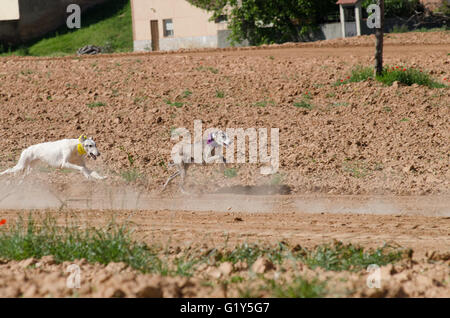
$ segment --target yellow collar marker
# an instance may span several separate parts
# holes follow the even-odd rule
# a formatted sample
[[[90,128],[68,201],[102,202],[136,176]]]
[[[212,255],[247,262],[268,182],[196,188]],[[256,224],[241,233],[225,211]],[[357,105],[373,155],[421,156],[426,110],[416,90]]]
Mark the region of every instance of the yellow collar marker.
[[[82,155],[86,154],[86,152],[81,142],[81,140],[84,136],[85,139],[86,137],[85,135],[81,135],[78,140],[79,140],[79,144],[77,145],[77,149],[79,154]]]

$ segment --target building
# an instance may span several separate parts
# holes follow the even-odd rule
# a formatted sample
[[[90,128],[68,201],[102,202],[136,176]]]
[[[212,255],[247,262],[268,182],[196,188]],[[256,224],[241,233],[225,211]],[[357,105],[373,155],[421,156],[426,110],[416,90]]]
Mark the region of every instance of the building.
[[[2,21],[19,20],[20,16],[19,11],[19,1],[17,0],[2,0],[0,14],[0,21]]]
[[[41,37],[47,33],[55,30],[66,22],[67,16],[66,8],[70,4],[76,4],[80,5],[82,12],[95,5],[105,2],[109,0],[15,0],[0,0],[0,45],[6,44],[6,46],[18,44]]]
[[[210,21],[211,13],[192,5],[187,0],[131,0],[133,28],[134,51],[160,51],[175,50],[183,48],[216,48],[229,46],[227,39],[229,33],[227,29],[227,25],[226,21]]]

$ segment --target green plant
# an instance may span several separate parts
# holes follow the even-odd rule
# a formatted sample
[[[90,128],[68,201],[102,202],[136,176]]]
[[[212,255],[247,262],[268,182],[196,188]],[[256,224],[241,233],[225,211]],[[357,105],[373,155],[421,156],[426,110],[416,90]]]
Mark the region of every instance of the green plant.
[[[228,168],[224,170],[224,175],[229,178],[232,178],[237,176],[237,169],[233,168]]]
[[[251,45],[279,43],[290,41],[299,41],[306,38],[307,39],[311,32],[318,28],[319,24],[325,22],[330,17],[334,18],[339,12],[334,0],[319,0],[315,1],[303,0],[287,0],[271,1],[249,0],[241,2],[237,0],[221,0],[217,1],[205,0],[187,0],[197,6],[212,12],[211,20],[215,20],[226,15],[228,19],[228,27],[231,31],[230,39],[232,44],[238,43],[244,40],[248,40]]]
[[[299,102],[294,102],[294,104],[293,104],[295,107],[308,109],[309,110],[313,109],[313,106],[308,100],[304,99]]]
[[[246,242],[242,244],[235,247],[231,250],[219,251],[217,249],[213,249],[207,256],[209,258],[214,258],[218,262],[230,262],[234,264],[240,261],[245,262],[250,266],[256,261],[258,257],[263,256],[267,257],[271,261],[280,264],[284,261],[285,257],[288,255],[286,247],[283,243],[280,243],[276,246],[272,246],[262,247],[258,244]]]
[[[102,102],[94,102],[87,104],[88,107],[92,109],[93,108],[106,106],[106,104]]]
[[[165,100],[165,103],[168,105],[173,106],[177,108],[179,108],[183,107],[184,103],[180,102],[172,102],[169,100]]]
[[[55,219],[49,216],[45,217],[42,223],[38,225],[30,212],[27,222],[21,217],[7,230],[0,230],[0,258],[16,260],[21,260],[33,257],[38,258],[48,255],[52,255],[57,263],[79,259],[84,259],[91,263],[107,264],[111,262],[123,262],[132,267],[143,272],[159,272],[163,264],[154,251],[146,245],[131,240],[131,231],[128,225],[119,226],[113,221],[102,229],[87,227],[83,229],[75,224],[58,225]]]
[[[218,90],[216,92],[216,97],[219,98],[224,98],[225,96],[225,95],[224,91]]]
[[[427,86],[431,88],[439,88],[446,87],[446,85],[433,80],[430,75],[423,71],[415,68],[409,68],[402,66],[384,66],[383,73],[381,76],[376,76],[376,80],[390,86],[395,82],[401,83],[407,85],[417,84]],[[343,79],[337,81],[334,85],[336,86],[353,82],[359,82],[368,80],[370,78],[374,78],[373,73],[373,69],[370,67],[357,66],[351,70],[351,75]]]
[[[296,276],[293,280],[289,282],[284,281],[277,281],[273,279],[266,280],[266,287],[263,289],[269,290],[273,297],[284,298],[313,298],[324,297],[326,293],[326,282],[321,282],[316,278],[308,280],[300,276]]]
[[[352,177],[358,178],[362,178],[366,177],[369,173],[370,172],[366,165],[363,163],[358,161],[354,161],[346,160],[343,164],[343,170],[346,172],[350,173]]]
[[[120,146],[119,149],[124,152],[126,153],[128,161],[129,161],[130,167],[132,167],[134,163],[134,158],[132,154],[125,150],[126,149],[122,146]]]
[[[424,10],[423,6],[419,0],[384,0],[385,12],[385,17],[389,18],[398,17],[410,17],[415,14],[416,11],[421,12]],[[375,2],[372,0],[363,0],[362,7],[366,10],[369,5]]]
[[[273,175],[270,182],[271,185],[280,185],[283,181],[284,176],[282,174],[278,173],[277,173]]]
[[[394,248],[386,244],[375,250],[370,250],[366,251],[362,247],[351,244],[347,244],[337,241],[330,245],[327,244],[316,247],[313,251],[304,250],[298,251],[299,259],[312,269],[319,267],[326,269],[324,270],[341,271],[345,270],[350,271],[358,271],[366,269],[369,265],[374,264],[381,266],[398,261],[410,255],[411,251],[402,249]]]
[[[209,71],[214,74],[218,74],[219,72],[220,71],[216,68],[208,66],[209,67],[201,66],[199,67],[197,67],[196,70],[201,71]]]
[[[418,69],[414,68],[410,68],[399,66],[386,66],[383,71],[383,75],[377,78],[377,80],[387,85],[392,85],[396,81],[403,84],[408,85],[416,84],[430,87],[431,88],[441,88],[446,86],[445,84],[439,83],[433,80],[429,74]]]
[[[192,92],[189,90],[185,90],[182,95],[184,99],[185,98],[186,98],[192,95]]]
[[[254,106],[261,107],[265,107],[269,105],[269,104],[274,105],[275,105],[275,102],[271,100],[261,100],[263,101],[258,101],[253,104]]]
[[[142,174],[135,168],[129,168],[131,169],[122,170],[120,174],[123,179],[127,182],[129,183],[134,182],[142,178]]]

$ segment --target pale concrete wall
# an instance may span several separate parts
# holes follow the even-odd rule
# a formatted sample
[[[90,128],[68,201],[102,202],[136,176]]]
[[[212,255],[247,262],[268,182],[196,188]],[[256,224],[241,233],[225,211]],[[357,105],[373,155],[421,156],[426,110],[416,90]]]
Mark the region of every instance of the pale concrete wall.
[[[18,0],[1,0],[0,3],[0,21],[13,20],[18,20],[20,16],[19,13],[19,4]]]
[[[151,48],[151,35],[150,20],[158,20],[158,25],[161,50],[174,50],[182,48],[217,47],[217,31],[226,28],[226,24],[221,23],[217,24],[213,21],[209,21],[211,14],[206,11],[196,7],[184,0],[131,0],[133,19],[133,25],[134,47],[136,51],[147,50]],[[163,21],[166,19],[173,19],[174,36],[164,37],[163,30],[164,32]]]

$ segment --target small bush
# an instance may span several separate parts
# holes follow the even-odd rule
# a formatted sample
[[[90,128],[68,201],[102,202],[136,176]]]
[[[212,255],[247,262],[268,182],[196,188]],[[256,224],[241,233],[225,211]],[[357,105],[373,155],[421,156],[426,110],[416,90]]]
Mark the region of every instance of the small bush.
[[[408,68],[401,66],[385,66],[382,75],[376,77],[376,80],[387,85],[392,85],[396,81],[403,84],[408,85],[416,84],[430,87],[431,88],[439,88],[446,87],[446,85],[436,81],[427,73],[421,70],[414,68]],[[369,67],[357,66],[351,70],[351,75],[344,79],[339,80],[333,85],[337,86],[353,82],[360,82],[368,80],[370,78],[374,79],[373,68]]]
[[[377,77],[377,80],[387,85],[392,85],[396,81],[403,84],[408,85],[416,84],[430,87],[431,88],[439,88],[447,86],[437,82],[432,79],[430,75],[420,70],[413,68],[409,68],[397,66],[385,66],[382,76]]]

